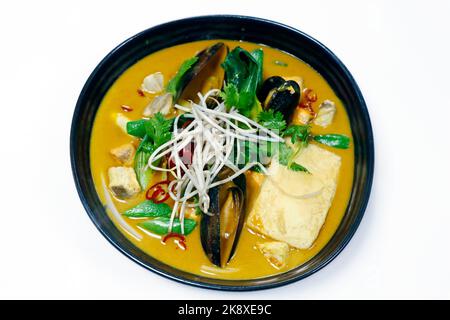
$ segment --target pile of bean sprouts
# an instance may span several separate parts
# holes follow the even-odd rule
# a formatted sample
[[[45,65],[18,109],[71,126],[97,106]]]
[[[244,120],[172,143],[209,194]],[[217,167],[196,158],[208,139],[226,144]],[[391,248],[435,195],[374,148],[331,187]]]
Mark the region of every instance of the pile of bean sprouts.
[[[257,161],[252,161],[242,166],[237,163],[241,157],[233,157],[231,153],[236,152],[239,156],[244,142],[284,142],[280,136],[241,114],[234,107],[228,110],[224,103],[219,101],[215,98],[221,91],[217,89],[212,89],[204,95],[199,93],[199,103],[191,102],[191,108],[175,105],[175,107],[183,112],[182,116],[191,121],[184,129],[177,128],[181,114],[174,119],[172,139],[155,150],[149,158],[148,165],[152,170],[170,172],[175,179],[168,185],[168,191],[174,202],[170,223],[169,232],[172,228],[175,217],[179,217],[181,224],[181,231],[184,235],[184,216],[186,208],[199,207],[204,213],[209,214],[210,199],[207,193],[210,189],[230,181],[255,166],[259,166],[262,171],[266,173],[266,168]],[[193,145],[192,160],[190,164],[184,164],[181,153],[183,149]],[[171,168],[161,167],[154,165],[155,161],[167,155],[175,165]],[[218,175],[221,170],[227,168],[231,169],[232,174],[225,178],[219,179]]]

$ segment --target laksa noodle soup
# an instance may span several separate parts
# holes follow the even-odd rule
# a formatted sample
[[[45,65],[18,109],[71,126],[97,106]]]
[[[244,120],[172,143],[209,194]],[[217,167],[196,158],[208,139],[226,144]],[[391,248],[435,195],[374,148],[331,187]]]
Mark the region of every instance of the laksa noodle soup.
[[[325,80],[311,67],[297,58],[273,48],[246,42],[209,40],[182,44],[156,52],[137,62],[119,77],[106,94],[97,113],[91,138],[90,153],[92,173],[98,195],[105,205],[109,217],[127,238],[147,254],[175,268],[206,277],[225,279],[254,279],[281,273],[303,264],[317,254],[328,242],[337,228],[345,212],[352,188],[354,159],[351,130],[345,108]]]

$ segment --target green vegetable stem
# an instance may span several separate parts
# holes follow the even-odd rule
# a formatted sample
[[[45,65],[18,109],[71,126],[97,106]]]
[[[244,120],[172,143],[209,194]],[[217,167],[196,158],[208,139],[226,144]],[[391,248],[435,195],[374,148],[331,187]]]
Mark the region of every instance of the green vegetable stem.
[[[137,150],[134,160],[134,167],[137,177],[142,189],[145,189],[148,185],[152,176],[152,170],[148,166],[148,161],[152,153],[159,147],[170,140],[172,135],[171,132],[172,120],[165,119],[161,113],[156,113],[154,117],[149,119],[143,119],[135,121],[131,121],[127,123],[127,130],[128,134],[138,137],[142,137],[142,140]]]

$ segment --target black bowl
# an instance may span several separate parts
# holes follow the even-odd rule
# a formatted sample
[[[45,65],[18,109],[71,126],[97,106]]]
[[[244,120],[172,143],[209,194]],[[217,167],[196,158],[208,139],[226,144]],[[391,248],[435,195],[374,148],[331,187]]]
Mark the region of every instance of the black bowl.
[[[371,125],[367,109],[362,95],[355,81],[345,66],[330,50],[314,39],[298,30],[275,22],[253,17],[220,15],[189,18],[163,24],[144,31],[123,42],[102,60],[87,81],[79,97],[74,113],[71,131],[71,144],[70,148],[72,168],[77,189],[82,202],[88,214],[98,229],[114,246],[128,257],[144,267],[166,277],[183,283],[205,288],[227,290],[252,290],[276,287],[302,279],[318,271],[334,259],[347,244],[355,232],[363,216],[370,195],[374,166],[374,147]],[[196,275],[176,269],[149,256],[129,241],[116,227],[108,217],[94,187],[91,174],[89,149],[91,132],[97,110],[104,95],[116,79],[127,69],[140,59],[158,50],[183,43],[206,39],[222,39],[241,40],[264,44],[288,52],[309,64],[326,79],[346,107],[350,120],[354,140],[355,164],[354,179],[351,197],[343,220],[329,243],[311,260],[296,268],[281,274],[253,280],[219,280]]]

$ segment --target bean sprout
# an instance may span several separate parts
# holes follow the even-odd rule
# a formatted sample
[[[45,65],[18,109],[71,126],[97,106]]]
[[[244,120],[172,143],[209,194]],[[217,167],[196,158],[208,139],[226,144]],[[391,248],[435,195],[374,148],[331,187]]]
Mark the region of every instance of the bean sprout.
[[[175,202],[172,212],[169,229],[171,231],[175,217],[178,215],[181,223],[181,230],[184,234],[184,216],[186,208],[199,207],[204,213],[209,214],[210,199],[208,193],[210,189],[226,183],[255,166],[259,166],[262,171],[266,173],[266,168],[256,160],[248,163],[240,163],[241,144],[251,142],[270,142],[277,143],[285,141],[278,135],[241,114],[234,108],[227,110],[226,105],[213,97],[221,90],[213,89],[203,95],[199,93],[199,103],[192,103],[192,108],[188,108],[177,105],[174,107],[184,112],[183,117],[191,121],[184,129],[177,128],[181,114],[175,118],[172,139],[155,150],[149,158],[148,167],[156,171],[170,172],[174,178],[168,188],[169,195]],[[168,155],[174,164],[174,168],[165,168],[154,165],[155,161]],[[182,157],[182,150],[193,145],[192,159],[191,163],[184,163]],[[228,168],[233,172],[230,176],[220,179],[219,174],[224,168]],[[206,105],[209,100],[216,106],[211,108]],[[197,203],[192,202],[196,197]],[[237,157],[232,153],[237,152]]]

